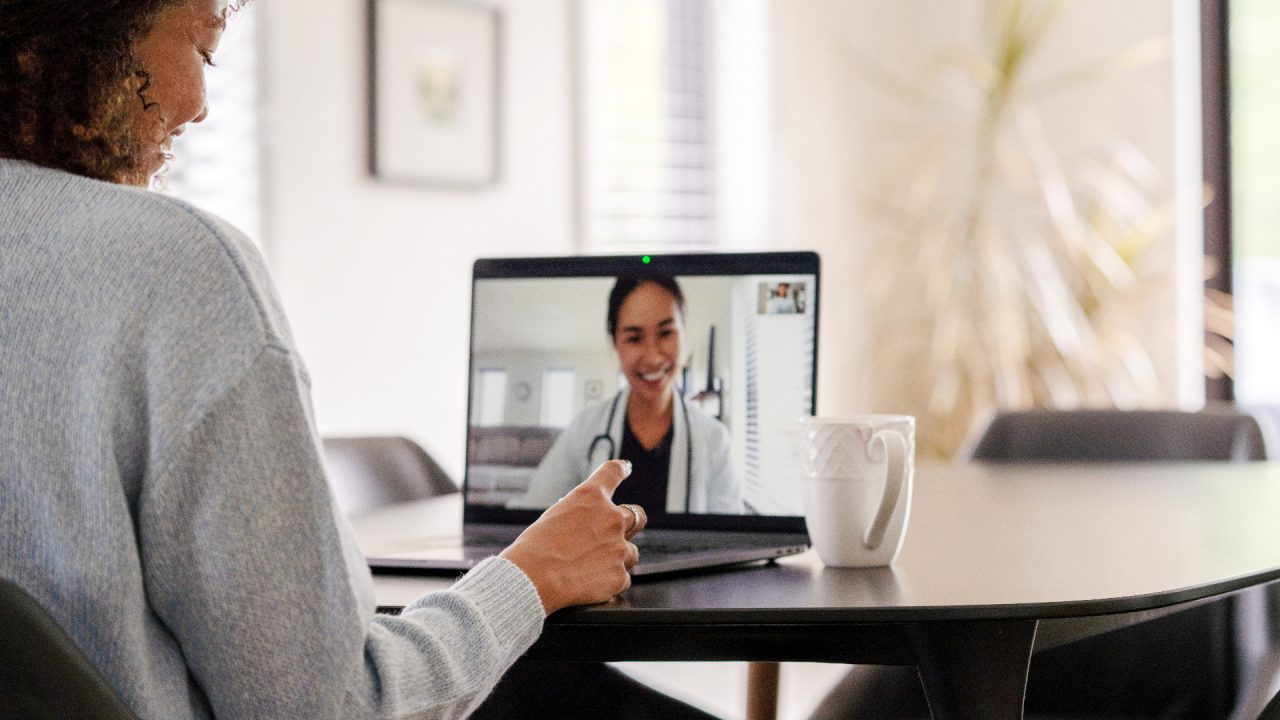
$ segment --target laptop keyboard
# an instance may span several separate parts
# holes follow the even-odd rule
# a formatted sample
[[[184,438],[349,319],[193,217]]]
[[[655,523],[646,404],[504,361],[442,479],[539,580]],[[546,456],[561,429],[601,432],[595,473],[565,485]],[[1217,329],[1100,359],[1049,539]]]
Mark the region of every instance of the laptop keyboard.
[[[643,560],[652,562],[697,553],[720,550],[738,550],[746,547],[779,545],[779,540],[776,536],[760,535],[748,533],[718,533],[660,530],[645,531],[633,538]],[[499,552],[510,544],[518,533],[518,529],[511,527],[494,527],[478,525],[466,529],[465,540],[466,552],[469,557],[482,557]]]
[[[491,528],[482,526],[473,528],[467,528],[464,535],[464,543],[469,555],[496,554],[510,545],[518,534],[518,532],[509,528]]]
[[[633,540],[642,554],[655,554],[660,553],[664,554],[683,553],[705,549],[710,546],[705,542],[695,542],[674,538],[652,538],[643,536]]]

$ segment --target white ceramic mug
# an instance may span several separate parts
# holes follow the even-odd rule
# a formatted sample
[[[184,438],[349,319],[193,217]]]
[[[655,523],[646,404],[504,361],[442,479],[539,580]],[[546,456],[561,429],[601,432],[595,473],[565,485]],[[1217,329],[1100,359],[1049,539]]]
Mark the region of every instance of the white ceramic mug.
[[[841,418],[808,417],[801,420],[799,443],[805,489],[805,518],[812,543],[823,563],[835,567],[864,567],[889,565],[897,555],[907,526],[913,481],[915,419],[910,416],[888,415],[861,415]]]

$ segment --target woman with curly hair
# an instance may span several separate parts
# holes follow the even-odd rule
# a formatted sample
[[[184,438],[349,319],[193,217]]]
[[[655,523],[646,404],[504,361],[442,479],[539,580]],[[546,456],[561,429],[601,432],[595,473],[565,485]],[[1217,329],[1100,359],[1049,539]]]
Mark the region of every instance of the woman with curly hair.
[[[626,588],[644,515],[615,505],[610,496],[630,467],[609,461],[555,505],[505,551],[479,565],[449,590],[420,597],[397,616],[376,615],[369,572],[328,490],[309,404],[309,384],[262,261],[245,237],[216,217],[144,188],[164,163],[171,139],[206,115],[203,72],[216,50],[227,15],[225,0],[0,0],[0,576],[22,587],[42,604],[138,716],[157,718],[459,716],[473,709],[539,634],[545,615],[567,605],[605,601]]]
[[[163,147],[183,123],[202,120],[203,98],[195,112],[189,108],[204,87],[198,73],[184,67],[186,78],[170,77],[180,66],[159,65],[156,77],[138,64],[134,42],[144,39],[154,43],[168,36],[144,33],[163,10],[183,3],[173,0],[108,1],[93,4],[53,0],[49,2],[3,0],[4,20],[0,27],[0,129],[0,156],[21,159],[104,181],[143,185],[163,160]],[[211,16],[193,24],[208,62],[225,18]],[[164,119],[149,94],[166,95],[174,88],[150,87],[155,81],[171,82],[183,80],[183,106],[168,108]]]

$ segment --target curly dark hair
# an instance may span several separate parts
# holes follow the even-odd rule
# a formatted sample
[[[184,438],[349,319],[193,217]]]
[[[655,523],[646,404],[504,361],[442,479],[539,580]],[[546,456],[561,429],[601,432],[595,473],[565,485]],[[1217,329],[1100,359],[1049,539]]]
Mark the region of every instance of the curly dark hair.
[[[135,129],[139,116],[155,106],[144,98],[149,79],[134,55],[134,43],[149,30],[160,11],[185,0],[0,0],[0,157],[15,158],[110,182],[146,183],[142,167],[144,150]]]

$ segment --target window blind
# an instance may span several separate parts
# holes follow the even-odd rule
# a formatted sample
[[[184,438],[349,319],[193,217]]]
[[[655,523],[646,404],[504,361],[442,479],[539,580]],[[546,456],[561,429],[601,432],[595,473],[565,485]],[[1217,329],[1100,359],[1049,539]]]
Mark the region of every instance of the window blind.
[[[584,247],[608,251],[686,249],[710,246],[714,241],[714,163],[711,128],[709,16],[707,0],[579,0],[577,7],[580,169],[580,227]]]

